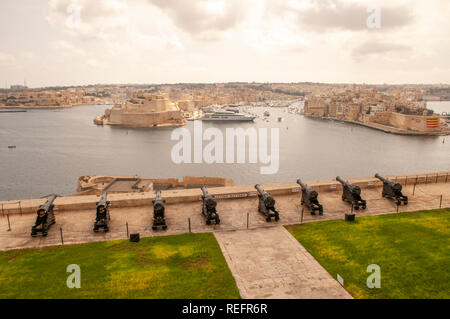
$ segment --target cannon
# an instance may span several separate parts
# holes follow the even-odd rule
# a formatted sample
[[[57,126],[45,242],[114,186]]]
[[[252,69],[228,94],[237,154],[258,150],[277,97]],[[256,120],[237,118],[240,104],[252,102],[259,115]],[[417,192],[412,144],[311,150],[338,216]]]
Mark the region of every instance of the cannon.
[[[258,204],[258,211],[265,216],[267,222],[270,222],[273,217],[276,222],[280,219],[279,217],[279,213],[275,208],[275,201],[273,197],[267,192],[263,190],[259,184],[255,184],[255,188],[258,192],[259,203]]]
[[[305,205],[310,211],[311,215],[315,215],[315,211],[318,211],[320,215],[323,215],[323,206],[319,203],[318,199],[318,195],[317,191],[316,191],[307,185],[302,182],[301,179],[297,179],[297,184],[299,184],[302,188],[302,192],[301,205]]]
[[[358,210],[361,205],[362,209],[366,209],[366,201],[361,198],[361,188],[358,186],[345,181],[337,175],[336,180],[338,181],[343,185],[343,189],[342,200],[345,201],[349,202],[353,206],[355,210]]]
[[[54,208],[54,202],[57,196],[58,195],[51,195],[44,204],[39,207],[37,211],[37,217],[35,223],[31,229],[31,236],[35,238],[40,231],[43,237],[47,236],[50,227],[55,223]]]
[[[102,227],[104,232],[108,232],[109,228],[108,224],[110,220],[109,207],[111,205],[110,201],[107,200],[107,193],[103,192],[101,197],[100,199],[96,204],[96,217],[95,219],[93,231],[98,232]]]
[[[153,206],[153,222],[152,229],[156,231],[158,227],[160,227],[164,230],[168,229],[167,228],[167,225],[165,219],[165,200],[161,198],[163,197],[161,195],[161,191],[156,191],[156,196],[154,200],[152,200]]]
[[[374,176],[383,182],[382,197],[385,197],[396,201],[397,205],[401,205],[402,203],[407,206],[408,202],[408,197],[402,194],[402,185],[391,180],[387,178],[381,177],[378,173]]]
[[[213,195],[209,194],[209,193],[204,185],[201,189],[203,194],[201,198],[202,198],[203,203],[202,208],[202,215],[205,217],[206,221],[206,225],[210,225],[212,221],[214,221],[216,225],[221,223],[220,222],[219,216],[216,210],[217,203]]]

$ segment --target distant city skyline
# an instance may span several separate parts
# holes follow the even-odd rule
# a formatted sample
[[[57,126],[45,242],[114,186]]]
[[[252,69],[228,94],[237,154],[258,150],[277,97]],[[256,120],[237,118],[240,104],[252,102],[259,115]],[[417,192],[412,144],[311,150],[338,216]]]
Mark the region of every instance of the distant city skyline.
[[[362,1],[340,0],[187,0],[183,1],[171,0],[48,0],[1,0],[0,5],[0,87],[27,84],[30,88],[50,86],[71,86],[95,84],[132,84],[241,82],[295,82],[397,84],[429,84],[450,83],[450,42],[447,37],[450,26],[450,0],[423,1],[419,0]]]

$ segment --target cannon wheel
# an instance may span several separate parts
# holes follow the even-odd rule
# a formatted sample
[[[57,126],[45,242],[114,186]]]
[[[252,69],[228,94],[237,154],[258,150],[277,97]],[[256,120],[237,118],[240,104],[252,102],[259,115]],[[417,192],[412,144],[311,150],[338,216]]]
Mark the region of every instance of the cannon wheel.
[[[275,221],[279,221],[280,219],[280,217],[279,216],[275,216]]]
[[[162,228],[163,230],[167,230],[167,225],[163,225]]]
[[[271,217],[269,215],[267,218],[266,216],[266,221],[269,222],[271,221]]]
[[[359,210],[359,206],[357,205],[355,206],[354,207],[355,210]]]
[[[217,217],[215,222],[217,225],[220,224],[220,219],[218,218]]]
[[[152,226],[152,230],[157,230],[157,226]]]
[[[211,222],[208,218],[206,221],[206,225],[210,225],[211,223]]]

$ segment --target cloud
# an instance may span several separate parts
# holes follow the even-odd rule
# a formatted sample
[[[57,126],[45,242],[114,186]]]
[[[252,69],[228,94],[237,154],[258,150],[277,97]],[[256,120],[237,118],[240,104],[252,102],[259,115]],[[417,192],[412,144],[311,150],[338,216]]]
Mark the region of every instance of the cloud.
[[[60,40],[53,43],[53,48],[59,52],[65,54],[82,56],[82,57],[86,56],[86,52],[81,48],[67,41],[64,40]]]
[[[190,1],[168,0],[147,0],[152,4],[158,7],[164,11],[172,21],[177,28],[189,34],[199,40],[206,40],[208,41],[222,39],[227,31],[234,28],[242,21],[245,14],[245,7],[242,1],[236,0],[194,0]]]
[[[103,41],[107,48],[113,48],[124,53],[135,50],[160,50],[168,48],[180,49],[184,47],[175,33],[170,27],[166,17],[150,6],[147,1],[139,1],[127,2],[123,0],[100,0],[96,1],[86,0],[49,0],[49,13],[46,18],[49,24],[61,28],[69,35],[80,40],[94,42]],[[64,50],[68,51],[67,41]]]
[[[319,33],[331,31],[358,31],[369,30],[367,26],[367,19],[373,11],[368,11],[369,6],[359,3],[344,2],[340,0],[312,0],[310,8],[292,9],[297,14],[299,23],[303,29]],[[388,30],[405,26],[413,22],[413,16],[408,5],[404,4],[395,6],[380,6],[381,27],[379,30]],[[284,10],[289,10],[286,6]]]
[[[14,64],[16,62],[16,58],[11,54],[3,52],[0,52],[0,65],[5,65],[9,66]]]
[[[121,0],[100,0],[96,1],[82,0],[49,0],[49,13],[47,17],[49,24],[61,27],[69,34],[85,39],[106,39],[111,37],[118,31],[125,29],[128,22],[124,13],[127,9],[127,5],[125,1]]]
[[[377,41],[368,41],[359,45],[352,50],[352,56],[358,59],[369,56],[374,55],[393,53],[399,52],[403,54],[408,51],[412,51],[412,48],[409,46],[401,44]]]

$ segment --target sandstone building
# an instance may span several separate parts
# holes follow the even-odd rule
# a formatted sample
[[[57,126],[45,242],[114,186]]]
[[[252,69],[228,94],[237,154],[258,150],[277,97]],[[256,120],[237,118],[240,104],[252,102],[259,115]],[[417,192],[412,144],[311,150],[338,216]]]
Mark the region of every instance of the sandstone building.
[[[445,130],[445,121],[432,111],[426,109],[426,103],[418,100],[409,90],[404,92],[398,91],[387,94],[379,91],[375,88],[368,89],[365,85],[360,86],[355,86],[341,90],[332,90],[307,97],[304,107],[304,114],[308,116],[312,116],[324,118],[330,118],[364,124],[377,128],[382,128],[389,131],[397,133],[439,133]]]
[[[181,126],[186,124],[182,113],[176,102],[175,104],[168,99],[168,94],[159,92],[155,94],[151,93],[134,92],[131,99],[115,105],[112,109],[107,109],[104,116],[99,116],[94,119],[94,123],[99,124],[119,125],[131,127],[150,127],[173,126]]]

